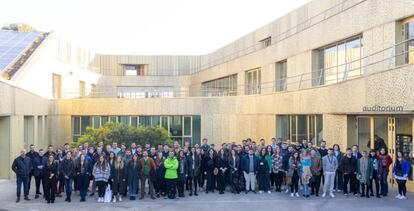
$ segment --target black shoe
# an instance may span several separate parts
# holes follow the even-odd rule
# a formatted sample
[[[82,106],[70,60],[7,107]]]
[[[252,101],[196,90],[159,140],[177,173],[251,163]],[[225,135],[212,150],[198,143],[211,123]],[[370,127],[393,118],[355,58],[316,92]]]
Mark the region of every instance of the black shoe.
[[[69,204],[71,201],[71,199],[68,199]]]
[[[20,202],[20,198],[19,196],[16,200],[16,203],[19,203]]]
[[[366,198],[370,198],[369,193],[368,195],[367,193]]]
[[[35,196],[35,199],[38,199],[39,197],[39,195],[37,193]]]
[[[151,196],[151,199],[155,200],[156,198],[153,196]]]
[[[53,200],[51,200],[52,205],[55,201]]]
[[[245,194],[248,194],[248,191],[246,189]]]
[[[95,194],[96,193],[92,193],[88,196],[94,196]]]
[[[47,204],[50,204],[52,202],[49,200],[48,199]]]
[[[317,197],[319,197],[319,194],[317,193],[314,195]]]
[[[198,196],[197,192],[193,194],[196,196]]]
[[[29,201],[30,201],[30,200],[27,195],[26,197],[25,195],[24,200]]]
[[[361,197],[365,197],[365,194],[361,194]]]

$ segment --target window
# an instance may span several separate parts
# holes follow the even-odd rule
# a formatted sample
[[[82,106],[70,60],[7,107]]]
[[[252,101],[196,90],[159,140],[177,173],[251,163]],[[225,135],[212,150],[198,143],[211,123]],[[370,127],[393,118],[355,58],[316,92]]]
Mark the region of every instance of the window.
[[[284,140],[288,139],[295,142],[296,141],[308,140],[315,144],[319,144],[320,140],[322,140],[323,134],[322,125],[323,127],[323,122],[322,115],[315,114],[317,115],[276,115],[276,137]]]
[[[61,98],[62,92],[61,76],[56,74],[53,74],[52,77],[52,91],[53,97],[54,99],[58,99]]]
[[[236,96],[237,94],[237,74],[232,75],[221,78],[205,82],[202,83],[203,90],[204,96]]]
[[[100,116],[94,116],[93,119],[93,128],[99,128],[101,126],[100,121],[100,119],[101,121]]]
[[[143,76],[148,75],[148,65],[146,64],[125,64],[124,66],[123,64],[124,74],[126,76]]]
[[[166,86],[164,87],[160,86],[156,87],[150,86],[118,86],[117,89],[118,97],[121,98],[134,98],[132,99],[139,98],[166,98],[173,97],[174,95],[173,91],[173,87]]]
[[[268,37],[259,41],[261,44],[262,48],[265,48],[271,45],[272,42],[271,37],[271,36]]]
[[[182,136],[183,133],[182,118],[181,116],[172,116],[172,118],[170,120],[170,132],[172,137]]]
[[[363,49],[362,36],[358,36],[336,43],[332,44],[317,51],[319,55],[319,64],[317,69],[313,70],[312,75],[312,85],[315,86],[326,84],[330,84],[353,78],[361,75],[361,61]]]
[[[414,63],[414,18],[410,18],[406,20],[403,26],[403,27],[404,40],[408,40],[405,43],[404,53],[405,57],[405,64],[410,64]]]
[[[81,97],[85,97],[86,94],[85,83],[84,81],[79,81],[79,96]]]
[[[261,90],[261,69],[259,68],[251,70],[245,72],[245,83],[246,85],[245,90],[245,94],[248,95],[256,94],[260,94]]]
[[[275,91],[277,92],[282,91],[286,91],[287,87],[287,79],[286,81],[287,75],[287,60],[283,60],[285,61],[277,62],[276,65],[276,70],[275,77],[276,75],[275,82]]]

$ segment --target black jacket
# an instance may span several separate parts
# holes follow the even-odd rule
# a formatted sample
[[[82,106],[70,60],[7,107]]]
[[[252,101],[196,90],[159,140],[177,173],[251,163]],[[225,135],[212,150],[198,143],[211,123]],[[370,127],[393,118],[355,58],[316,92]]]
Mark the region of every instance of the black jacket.
[[[28,177],[32,169],[32,163],[29,157],[25,156],[24,158],[20,156],[19,155],[14,161],[12,165],[12,169],[16,174],[16,176],[21,177]]]
[[[357,159],[353,156],[350,157],[352,158],[348,158],[347,156],[344,156],[341,160],[341,162],[339,166],[341,170],[344,174],[351,174],[356,172],[357,170]]]
[[[127,171],[127,183],[129,184],[133,181],[135,180],[137,186],[139,184],[138,182],[141,176],[141,168],[139,160],[138,159],[134,167],[134,164],[132,159],[128,164]]]
[[[43,168],[43,174],[46,179],[55,179],[57,178],[58,169],[58,165],[56,161],[54,162],[50,165],[45,164],[45,166]],[[50,177],[53,173],[53,177],[51,178]]]
[[[233,157],[229,157],[228,161],[229,165],[229,169],[230,168],[232,173],[239,172],[240,168],[240,160],[239,156],[236,156],[235,158],[235,162],[233,162]],[[236,168],[237,170],[237,171],[235,170]]]
[[[199,155],[195,155],[193,160],[193,155],[192,157],[191,155],[187,157],[188,169],[188,176],[190,177],[199,176],[200,172],[201,164],[201,157]],[[194,163],[194,169],[192,168],[193,166]]]
[[[73,178],[75,174],[75,165],[73,160],[65,158],[61,163],[60,166],[61,167],[60,169],[63,176],[66,177],[66,176],[70,178],[69,179]]]
[[[188,165],[187,158],[185,157],[178,157],[178,159],[179,165],[177,171],[179,180],[180,179],[185,179],[186,176],[188,176]]]
[[[127,177],[128,172],[127,165],[126,166],[125,164],[123,168],[115,168],[115,165],[112,165],[111,168],[111,177],[110,177],[112,181],[112,190],[117,190],[122,194],[126,193],[127,189]]]
[[[85,172],[83,173],[89,176],[91,175],[92,170],[92,166],[89,161],[85,160],[84,161],[83,167],[81,164],[80,159],[78,159],[76,160],[75,169],[75,173],[76,175],[80,175],[83,170]]]
[[[42,176],[43,176],[43,169],[47,162],[47,157],[43,156],[36,156],[38,157],[34,157],[33,160],[32,164],[33,166],[33,176],[37,177]],[[43,168],[38,168],[40,167],[38,166],[42,166]]]

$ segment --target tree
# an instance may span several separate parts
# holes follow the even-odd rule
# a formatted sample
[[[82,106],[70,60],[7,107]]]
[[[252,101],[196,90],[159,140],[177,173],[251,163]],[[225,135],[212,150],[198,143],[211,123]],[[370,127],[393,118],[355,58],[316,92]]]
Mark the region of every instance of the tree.
[[[105,144],[112,144],[112,142],[125,143],[128,147],[133,141],[137,144],[143,145],[146,143],[150,143],[152,147],[161,144],[172,145],[172,140],[168,131],[160,126],[153,126],[149,127],[141,126],[135,127],[129,126],[119,123],[109,122],[99,128],[94,128],[88,127],[85,134],[80,137],[77,142],[73,142],[72,145],[75,146],[88,142],[93,146],[96,146],[101,141]]]

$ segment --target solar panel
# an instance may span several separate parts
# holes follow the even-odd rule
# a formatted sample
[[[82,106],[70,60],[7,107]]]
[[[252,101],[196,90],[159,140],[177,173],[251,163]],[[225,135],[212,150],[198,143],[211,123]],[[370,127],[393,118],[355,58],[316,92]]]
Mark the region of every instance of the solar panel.
[[[6,67],[11,63],[28,47],[42,34],[38,32],[18,32],[10,30],[0,30],[0,73],[5,70]]]

